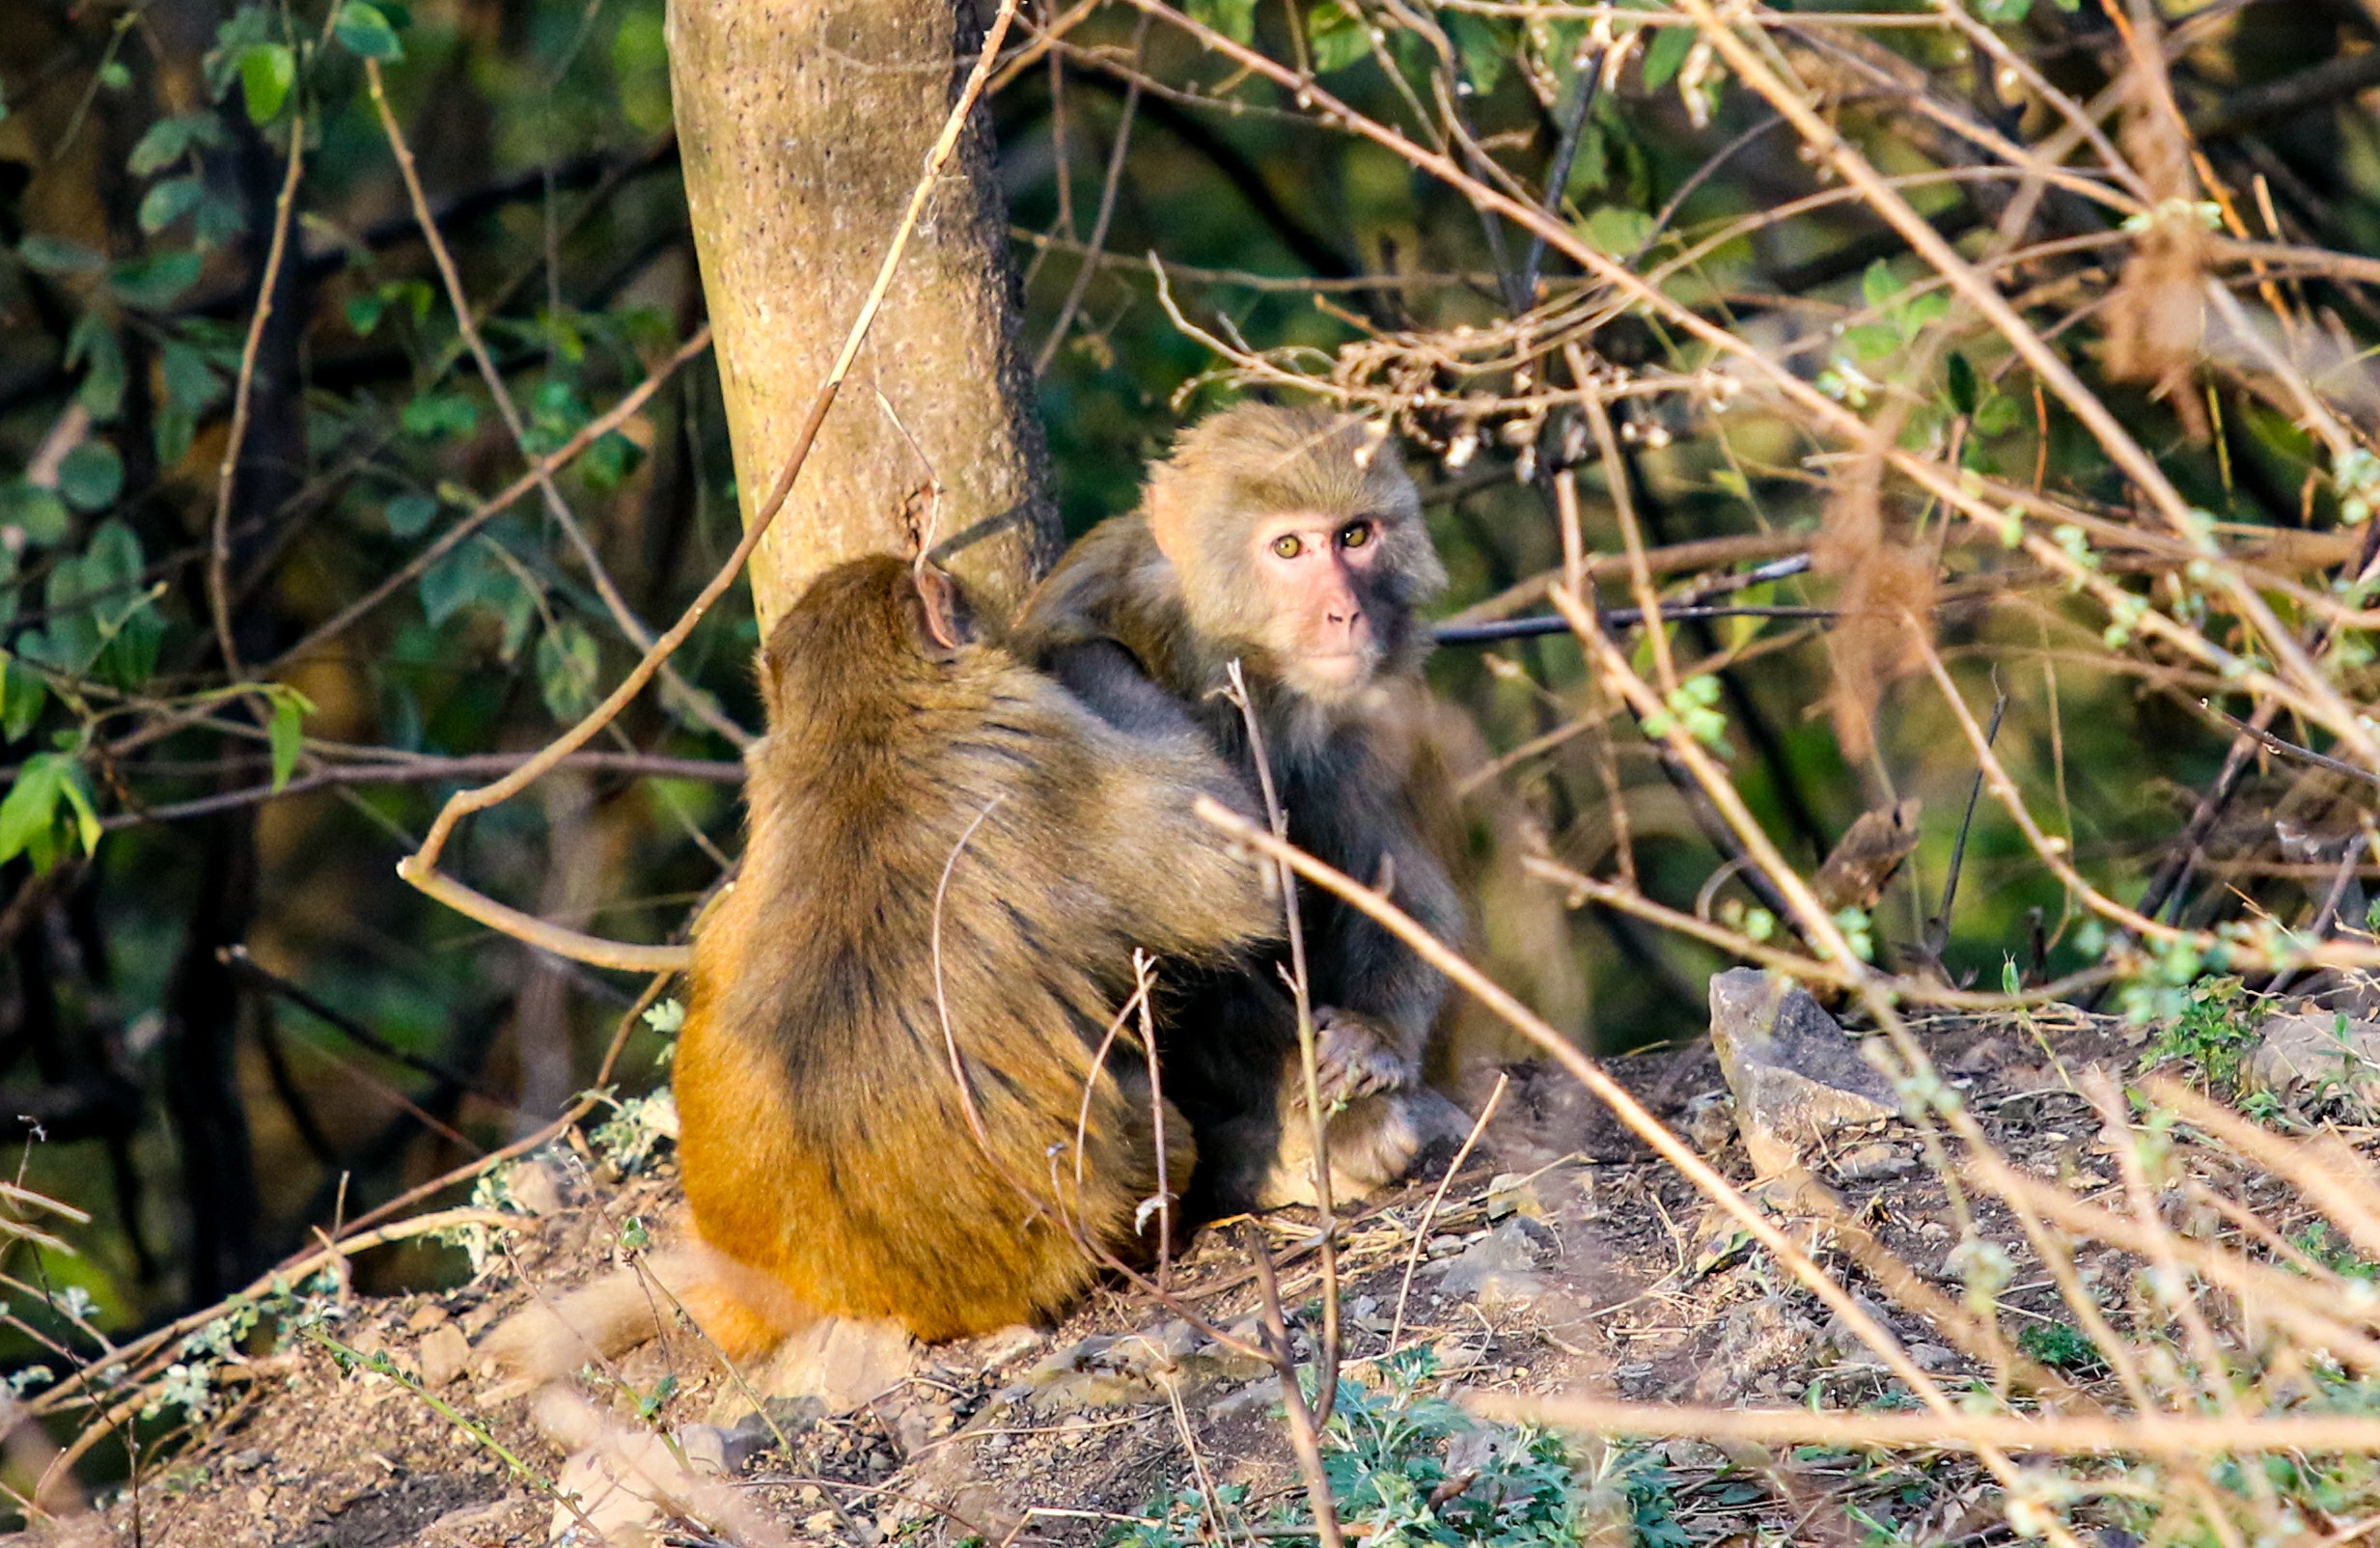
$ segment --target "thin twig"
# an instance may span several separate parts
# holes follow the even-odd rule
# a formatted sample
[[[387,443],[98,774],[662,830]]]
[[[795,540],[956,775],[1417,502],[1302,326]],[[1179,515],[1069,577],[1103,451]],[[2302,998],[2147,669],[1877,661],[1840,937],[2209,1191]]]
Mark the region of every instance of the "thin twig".
[[[1495,1086],[1459,1149],[1440,1179],[1415,1228],[1413,1243],[1400,1283],[1397,1305],[1386,1347],[1392,1353],[1399,1348],[1413,1281],[1427,1240],[1430,1228],[1450,1187],[1496,1111],[1509,1084],[1508,1072],[1499,1071]]]

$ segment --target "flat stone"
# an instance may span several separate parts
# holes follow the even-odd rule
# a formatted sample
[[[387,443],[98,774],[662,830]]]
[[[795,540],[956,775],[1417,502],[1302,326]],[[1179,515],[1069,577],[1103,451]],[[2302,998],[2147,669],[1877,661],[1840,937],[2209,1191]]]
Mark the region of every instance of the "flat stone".
[[[2269,1090],[2280,1091],[2335,1087],[2358,1091],[2380,1083],[2380,1023],[2317,1010],[2276,1014],[2262,1023],[2262,1040],[2249,1060],[2247,1073],[2254,1082]]]
[[[1853,1147],[1836,1159],[1835,1172],[1846,1182],[1862,1182],[1897,1175],[1913,1170],[1918,1163],[1894,1146],[1881,1142],[1873,1142]]]
[[[1757,1173],[1769,1176],[1794,1166],[1822,1141],[1838,1138],[1844,1128],[1897,1116],[1899,1109],[1890,1083],[1862,1058],[1857,1046],[1804,988],[1757,969],[1733,969],[1710,980],[1711,1037],[1725,1076],[1735,1098],[1736,1123]]]
[[[1440,1266],[1440,1287],[1445,1294],[1470,1296],[1485,1301],[1530,1301],[1546,1287],[1535,1268],[1545,1256],[1544,1228],[1515,1216]]]

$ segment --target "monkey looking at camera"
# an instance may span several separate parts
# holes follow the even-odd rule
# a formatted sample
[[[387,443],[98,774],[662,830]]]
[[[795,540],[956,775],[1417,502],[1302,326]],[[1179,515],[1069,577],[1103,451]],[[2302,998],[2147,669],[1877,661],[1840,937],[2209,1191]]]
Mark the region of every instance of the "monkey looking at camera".
[[[1241,663],[1291,841],[1342,871],[1380,887],[1442,940],[1458,939],[1464,914],[1442,862],[1422,837],[1392,722],[1396,695],[1417,691],[1428,636],[1414,610],[1446,581],[1422,521],[1418,492],[1392,450],[1358,419],[1318,409],[1245,404],[1201,421],[1150,473],[1141,510],[1104,522],[1073,545],[1027,604],[1013,643],[1109,721],[1140,736],[1195,730],[1244,776],[1247,802],[1258,789],[1254,753],[1240,710],[1222,696],[1232,661]],[[1335,1195],[1354,1196],[1399,1176],[1422,1146],[1461,1120],[1449,1102],[1420,1085],[1425,1040],[1446,990],[1441,975],[1372,921],[1317,890],[1303,889],[1301,915],[1324,1104],[1347,1103],[1327,1129]],[[1202,968],[1170,1002],[1162,1037],[1167,1093],[1190,1116],[1201,1146],[1193,1206],[1209,1212],[1312,1200],[1295,1018],[1273,956],[1253,964]]]
[[[760,667],[770,730],[748,755],[749,835],[740,876],[697,934],[691,994],[674,1065],[682,1181],[701,1248],[663,1258],[654,1270],[722,1350],[741,1360],[822,1315],[890,1320],[930,1342],[1049,1318],[1101,1271],[1071,1232],[1126,1260],[1151,1248],[1159,1147],[1144,1051],[1129,1026],[1098,1056],[1131,986],[1135,947],[1214,969],[1277,936],[1281,923],[1259,871],[1188,811],[1202,791],[1245,807],[1234,778],[1191,728],[1119,731],[998,647],[974,641],[951,582],[937,570],[879,556],[822,574],[772,631]],[[576,1369],[588,1348],[622,1349],[654,1331],[643,1288],[614,1285],[524,1318],[497,1351],[534,1380]],[[1166,1112],[1165,1185],[1180,1193],[1195,1166],[1191,1125]]]

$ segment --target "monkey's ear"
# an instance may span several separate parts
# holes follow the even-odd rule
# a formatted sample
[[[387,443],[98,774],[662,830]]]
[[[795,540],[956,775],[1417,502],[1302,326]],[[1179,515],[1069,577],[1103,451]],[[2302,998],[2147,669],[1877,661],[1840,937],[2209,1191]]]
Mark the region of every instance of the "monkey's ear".
[[[963,598],[954,579],[939,567],[922,560],[913,567],[912,575],[920,609],[922,628],[921,648],[937,660],[947,660],[977,637]]]
[[[1172,480],[1157,476],[1147,485],[1144,502],[1149,530],[1160,553],[1177,567],[1182,565],[1190,545],[1190,513],[1187,500]]]

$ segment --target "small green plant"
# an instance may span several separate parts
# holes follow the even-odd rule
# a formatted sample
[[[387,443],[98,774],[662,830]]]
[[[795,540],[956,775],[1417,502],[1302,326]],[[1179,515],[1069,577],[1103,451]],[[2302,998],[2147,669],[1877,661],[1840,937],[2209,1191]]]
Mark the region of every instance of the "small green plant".
[[[2176,1014],[2157,1031],[2150,1050],[2156,1062],[2187,1064],[2196,1068],[2203,1085],[2228,1092],[2238,1090],[2249,1055],[2257,1046],[2264,1010],[2261,1003],[2247,994],[2239,978],[2204,978],[2189,987]]]
[[[599,1152],[623,1175],[633,1175],[650,1165],[664,1139],[674,1140],[678,1129],[677,1112],[671,1094],[665,1091],[648,1096],[618,1099],[607,1091],[595,1094],[613,1107],[615,1115],[591,1130],[590,1138]]]
[[[1368,1548],[1568,1548],[1584,1541],[1626,1540],[1647,1548],[1685,1548],[1691,1540],[1675,1517],[1674,1483],[1654,1453],[1642,1446],[1604,1445],[1583,1460],[1559,1437],[1533,1426],[1485,1423],[1431,1391],[1439,1370],[1434,1353],[1425,1347],[1401,1352],[1381,1363],[1379,1386],[1342,1379],[1322,1442],[1323,1465],[1342,1528]],[[1191,1486],[1152,1497],[1138,1520],[1109,1534],[1106,1548],[1182,1548],[1239,1536],[1246,1487],[1229,1483],[1208,1494]],[[1263,1534],[1292,1540],[1313,1525],[1301,1496]],[[1624,1521],[1628,1536],[1612,1532]]]
[[[2290,1244],[2314,1261],[2342,1277],[2369,1284],[2380,1283],[2380,1267],[2361,1256],[2352,1245],[2324,1223],[2317,1220],[2289,1238]]]
[[[2016,1342],[2022,1352],[2042,1365],[2065,1373],[2088,1376],[2106,1370],[2106,1363],[2098,1347],[2079,1330],[2062,1322],[2030,1323],[2019,1332]]]

